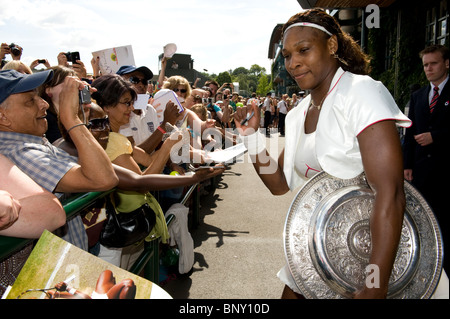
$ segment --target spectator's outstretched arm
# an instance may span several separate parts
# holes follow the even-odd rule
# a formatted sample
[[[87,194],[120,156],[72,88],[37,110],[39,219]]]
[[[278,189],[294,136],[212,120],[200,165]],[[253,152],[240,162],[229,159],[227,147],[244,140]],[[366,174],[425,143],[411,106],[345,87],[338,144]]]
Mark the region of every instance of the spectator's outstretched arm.
[[[224,172],[225,168],[220,166],[222,168],[207,168],[196,171],[196,173],[191,175],[178,176],[174,176],[162,174],[154,174],[142,175],[117,165],[112,164],[119,179],[118,189],[137,191],[142,192],[173,189],[174,188],[192,185],[208,179],[221,174]]]
[[[51,193],[45,190],[37,184],[10,161],[6,158],[0,155],[0,194],[0,198],[4,199],[3,203],[7,203],[15,215],[6,226],[2,221],[2,217],[0,215],[0,235],[7,236],[25,238],[38,238],[45,229],[53,231],[66,223],[66,215],[58,199]],[[0,211],[5,211],[1,203],[0,199]]]

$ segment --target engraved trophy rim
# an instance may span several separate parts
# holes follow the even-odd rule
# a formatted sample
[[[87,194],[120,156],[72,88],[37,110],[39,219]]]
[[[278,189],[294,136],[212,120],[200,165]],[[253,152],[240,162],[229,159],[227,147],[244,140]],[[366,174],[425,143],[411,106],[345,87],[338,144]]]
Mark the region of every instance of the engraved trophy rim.
[[[308,299],[336,299],[351,298],[352,294],[363,284],[364,270],[367,265],[370,254],[370,231],[369,220],[374,198],[364,173],[352,179],[340,179],[323,172],[315,175],[300,189],[292,202],[287,214],[283,234],[285,255],[289,270],[300,292]],[[440,229],[433,212],[423,197],[409,182],[405,181],[404,187],[407,200],[402,230],[402,236],[391,276],[387,298],[429,299],[437,286],[442,269],[443,249]]]

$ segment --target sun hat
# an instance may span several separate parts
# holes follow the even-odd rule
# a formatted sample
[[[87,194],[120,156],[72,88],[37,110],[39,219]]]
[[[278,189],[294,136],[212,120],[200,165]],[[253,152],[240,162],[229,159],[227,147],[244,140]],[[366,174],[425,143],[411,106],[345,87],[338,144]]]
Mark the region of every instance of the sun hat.
[[[164,55],[167,58],[172,58],[172,56],[176,53],[177,49],[177,47],[175,43],[169,43],[163,47]]]

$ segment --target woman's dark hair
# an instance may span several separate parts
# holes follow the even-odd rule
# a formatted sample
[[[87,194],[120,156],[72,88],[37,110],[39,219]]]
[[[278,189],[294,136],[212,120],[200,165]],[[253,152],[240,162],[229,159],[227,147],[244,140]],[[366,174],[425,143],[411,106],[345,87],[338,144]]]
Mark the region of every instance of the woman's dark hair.
[[[282,32],[284,35],[286,28],[295,23],[300,22],[307,22],[316,24],[322,26],[333,35],[336,35],[338,43],[338,49],[336,53],[339,65],[345,70],[353,73],[366,75],[370,72],[370,68],[369,64],[370,60],[368,56],[363,52],[361,48],[351,36],[342,30],[336,19],[321,9],[311,9],[299,13],[293,16],[287,21],[283,27]],[[329,38],[330,36],[323,32],[324,37]]]
[[[107,74],[109,75],[104,75],[98,78],[92,83],[92,87],[96,88],[98,90],[92,94],[92,97],[101,108],[107,107],[108,106],[112,107],[116,106],[119,102],[121,96],[126,93],[129,92],[133,101],[137,99],[137,94],[130,82],[128,82],[119,75],[115,74]]]
[[[64,82],[65,78],[69,76],[77,76],[74,70],[70,68],[57,65],[59,66],[54,66],[50,68],[53,72],[53,76],[51,80],[42,85],[38,89],[38,95],[46,101],[49,105],[48,111],[57,116],[58,116],[53,102],[50,96],[47,95],[46,90],[47,88],[54,87]]]

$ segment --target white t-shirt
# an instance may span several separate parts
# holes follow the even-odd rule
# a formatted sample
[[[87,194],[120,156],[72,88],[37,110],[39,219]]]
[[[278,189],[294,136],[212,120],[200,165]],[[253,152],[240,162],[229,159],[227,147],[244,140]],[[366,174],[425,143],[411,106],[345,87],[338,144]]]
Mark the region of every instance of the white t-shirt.
[[[278,102],[277,107],[279,111],[279,113],[286,114],[288,113],[287,104],[288,103],[284,100],[280,100],[282,101]]]
[[[254,100],[257,104],[258,106],[259,103],[257,98],[250,98],[249,100],[248,98],[247,105],[251,105]]]
[[[137,115],[133,112],[131,113],[130,122],[120,128],[119,133],[127,137],[132,136],[137,146],[150,137],[157,128],[159,124],[157,113],[154,107],[149,104],[146,110],[142,110],[141,115]]]
[[[271,109],[270,110],[271,103],[271,99],[267,97],[266,97],[264,101],[263,107],[264,105],[264,111],[269,111],[270,113]]]
[[[295,156],[294,165],[295,170],[298,175],[303,176],[308,179],[312,177],[322,170],[317,158],[316,154],[315,145],[315,132],[307,134],[303,131],[300,135],[298,150],[299,149],[303,150],[301,152],[297,152]]]

